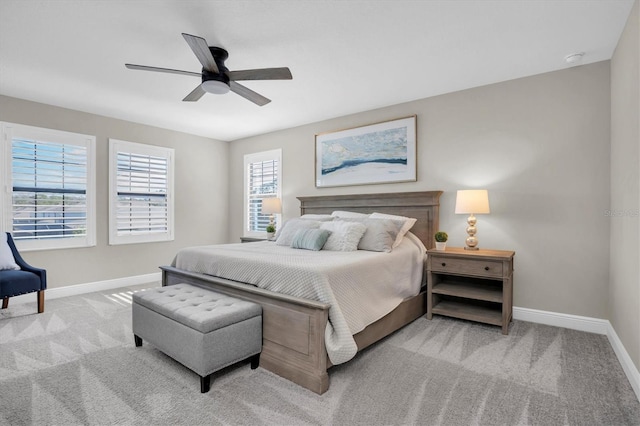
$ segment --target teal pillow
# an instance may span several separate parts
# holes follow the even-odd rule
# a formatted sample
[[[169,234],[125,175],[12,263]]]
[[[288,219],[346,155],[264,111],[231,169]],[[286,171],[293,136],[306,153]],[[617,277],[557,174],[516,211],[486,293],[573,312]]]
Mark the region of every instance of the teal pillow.
[[[317,251],[321,250],[332,232],[322,229],[298,229],[292,239],[291,248],[302,249]]]

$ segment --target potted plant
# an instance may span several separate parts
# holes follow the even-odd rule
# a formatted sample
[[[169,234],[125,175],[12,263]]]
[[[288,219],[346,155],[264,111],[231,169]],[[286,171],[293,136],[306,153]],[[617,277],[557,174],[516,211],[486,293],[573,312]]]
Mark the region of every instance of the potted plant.
[[[266,226],[267,237],[270,241],[274,237],[276,230],[275,226],[272,224],[270,224]]]
[[[446,247],[446,243],[448,239],[448,237],[447,233],[442,231],[435,232],[436,250],[444,251]]]

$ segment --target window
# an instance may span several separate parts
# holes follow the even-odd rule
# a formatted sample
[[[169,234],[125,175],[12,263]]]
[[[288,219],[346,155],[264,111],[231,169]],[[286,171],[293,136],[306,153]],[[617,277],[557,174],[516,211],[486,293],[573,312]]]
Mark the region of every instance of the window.
[[[96,233],[95,198],[95,137],[55,130],[9,123],[0,123],[2,128],[1,150],[4,173],[0,176],[0,180],[6,189],[0,197],[0,217],[3,228],[11,231],[16,243],[21,250],[36,250],[94,246]]]
[[[266,227],[269,223],[269,215],[261,214],[262,199],[272,197],[281,197],[281,149],[251,154],[244,155],[245,186],[245,225],[244,230],[245,236],[256,236],[263,235],[266,231]],[[276,215],[276,226],[277,224],[279,215]]]
[[[173,185],[174,153],[173,149],[110,139],[109,144],[110,148],[109,163],[110,176],[109,185],[110,198],[109,207],[109,245],[164,241],[174,240],[173,219],[174,214],[173,197]]]

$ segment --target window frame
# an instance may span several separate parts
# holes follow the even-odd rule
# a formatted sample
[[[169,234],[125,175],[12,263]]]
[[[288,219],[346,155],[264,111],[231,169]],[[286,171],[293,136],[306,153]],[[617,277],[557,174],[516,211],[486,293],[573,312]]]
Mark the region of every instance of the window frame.
[[[244,177],[243,182],[243,237],[266,237],[266,231],[251,231],[249,228],[249,202],[250,198],[249,187],[249,164],[254,163],[276,160],[278,165],[278,171],[276,180],[277,190],[275,196],[282,200],[282,175],[283,171],[282,162],[282,148],[277,149],[247,154],[244,155],[243,174]],[[279,228],[282,214],[275,214],[274,218],[277,230]]]
[[[96,213],[96,136],[77,133],[7,122],[0,122],[1,132],[0,150],[2,154],[4,172],[0,174],[0,181],[4,190],[0,198],[0,226],[13,233],[13,162],[12,146],[13,139],[25,139],[58,144],[82,146],[86,149],[86,187],[85,191],[86,207],[86,235],[82,237],[68,238],[55,238],[48,240],[35,239],[23,240],[14,238],[16,246],[22,251],[34,251],[92,247],[96,245],[97,226]]]
[[[175,150],[170,148],[109,138],[109,220],[109,245],[135,244],[171,241],[175,239],[174,213],[175,209],[174,200]],[[167,216],[167,231],[133,235],[119,235],[117,225],[117,207],[118,201],[117,180],[118,176],[117,159],[118,152],[126,152],[130,154],[144,155],[167,158],[167,186],[166,190]]]

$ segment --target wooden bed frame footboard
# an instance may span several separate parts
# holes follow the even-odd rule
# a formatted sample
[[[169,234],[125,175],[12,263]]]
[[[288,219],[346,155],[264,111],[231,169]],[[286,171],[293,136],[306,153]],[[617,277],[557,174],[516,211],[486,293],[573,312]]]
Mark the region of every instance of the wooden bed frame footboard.
[[[212,289],[218,292],[261,304],[263,311],[263,346],[260,358],[260,366],[319,394],[326,392],[329,386],[328,368],[332,366],[326,351],[324,336],[328,320],[329,304],[273,292],[250,285],[212,276],[182,270],[168,266],[162,266],[162,286],[186,283]],[[428,191],[387,194],[366,194],[310,197],[298,197],[301,204],[301,214],[313,213],[317,214],[330,213],[335,210],[346,210],[366,213],[377,212],[418,218],[411,231],[421,239],[427,248],[433,248],[433,235],[438,229],[440,191]],[[415,296],[406,299],[393,311],[354,335],[359,351],[403,327],[426,313],[426,299],[424,291]]]
[[[260,366],[319,394],[323,393],[328,389],[329,383],[327,371],[327,355],[324,338],[330,305],[315,301],[273,292],[250,285],[202,274],[190,272],[163,265],[162,270],[162,286],[184,283],[211,289],[218,292],[260,304],[263,309],[263,344],[260,359]]]

